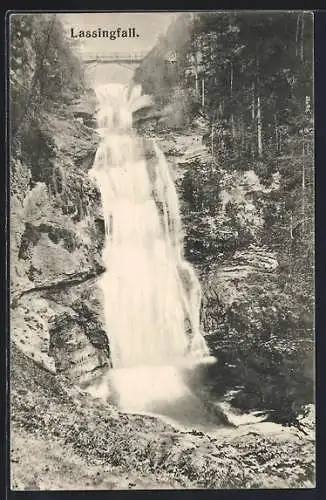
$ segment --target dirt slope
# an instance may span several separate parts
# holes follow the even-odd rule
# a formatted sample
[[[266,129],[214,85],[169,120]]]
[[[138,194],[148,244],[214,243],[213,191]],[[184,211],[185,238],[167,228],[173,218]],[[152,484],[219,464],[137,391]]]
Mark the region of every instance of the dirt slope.
[[[214,437],[196,431],[181,432],[155,418],[142,416],[124,415],[111,406],[78,391],[65,380],[57,378],[13,347],[11,361],[11,441],[12,457],[11,474],[12,488],[22,490],[50,489],[151,489],[220,488],[309,488],[314,486],[314,444],[307,437],[287,429],[268,433],[253,425],[225,432],[221,429]]]

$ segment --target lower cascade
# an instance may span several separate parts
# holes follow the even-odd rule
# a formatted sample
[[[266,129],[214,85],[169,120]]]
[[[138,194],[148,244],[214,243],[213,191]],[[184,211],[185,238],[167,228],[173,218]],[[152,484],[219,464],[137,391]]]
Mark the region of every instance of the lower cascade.
[[[121,388],[121,374],[129,370],[128,382],[130,391],[130,373],[144,373],[143,367],[152,367],[143,374],[143,385],[148,397],[149,378],[155,377],[154,373],[160,373],[155,387],[167,383],[167,389],[171,395],[171,387],[162,374],[162,366],[170,367],[166,374],[171,372],[171,366],[179,366],[190,360],[199,361],[209,356],[209,350],[200,330],[201,289],[193,267],[184,259],[182,228],[179,204],[176,190],[169,166],[159,146],[153,141],[153,163],[146,160],[143,139],[132,129],[132,114],[144,101],[140,86],[134,87],[130,93],[126,87],[115,84],[109,84],[95,89],[99,105],[97,121],[101,138],[92,169],[88,173],[100,189],[106,233],[103,258],[106,269],[100,284],[103,291],[106,328],[109,337],[113,377],[115,372],[119,392],[124,392]],[[137,379],[138,388],[142,383]],[[174,371],[171,379],[176,378]],[[138,399],[142,400],[138,390]]]

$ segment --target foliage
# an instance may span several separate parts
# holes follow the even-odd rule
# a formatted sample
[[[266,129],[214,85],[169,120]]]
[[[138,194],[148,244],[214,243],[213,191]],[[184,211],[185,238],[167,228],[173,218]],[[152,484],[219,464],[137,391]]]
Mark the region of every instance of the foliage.
[[[192,104],[184,110],[195,134],[195,123],[200,118],[202,126],[198,130],[207,153],[206,157],[188,162],[178,188],[182,200],[186,257],[196,265],[204,287],[203,324],[211,342],[227,342],[230,357],[239,342],[247,343],[249,348],[241,351],[238,362],[247,391],[261,391],[261,398],[279,385],[279,393],[273,403],[290,421],[300,405],[312,399],[312,383],[301,374],[302,361],[312,355],[297,348],[290,355],[285,349],[278,376],[275,371],[273,346],[284,339],[286,345],[302,340],[312,341],[314,301],[313,265],[314,250],[313,93],[313,20],[311,12],[247,13],[226,12],[185,14],[170,31],[173,35],[172,40],[167,36],[157,49],[152,59],[145,60],[136,76],[141,83],[147,84],[152,61],[159,53],[161,58],[171,50],[175,53],[174,78],[167,83],[158,73],[151,80],[150,89],[173,115],[177,107],[169,97],[178,86]],[[234,254],[253,245],[262,253],[275,255],[278,266],[274,271],[255,270],[255,255],[238,267]],[[269,382],[260,386],[254,380],[260,370],[249,369],[250,357],[255,358],[259,349],[250,352],[253,341],[261,349],[261,353],[271,370]],[[225,268],[225,283],[215,284],[217,273]],[[236,275],[229,282],[227,276]],[[231,288],[233,296],[228,300]]]
[[[31,168],[32,182],[48,182],[52,175],[53,163],[56,152],[52,131],[47,127],[47,111],[54,112],[75,98],[79,97],[84,87],[82,68],[79,60],[66,36],[58,14],[11,14],[10,21],[10,112],[12,158],[20,159],[23,164]]]
[[[29,187],[31,176],[30,170],[18,159],[12,158],[11,165],[11,171],[10,192],[11,196],[17,196],[21,202],[22,202],[26,195],[29,189]]]
[[[22,474],[24,464],[20,450],[25,446],[14,446],[16,458],[18,453],[20,468],[13,464],[13,482],[21,489],[26,486],[26,478],[37,477],[40,485],[46,480],[51,489],[56,485],[60,488],[71,485],[71,480],[85,481],[80,472],[82,462],[88,471],[91,465],[91,476],[86,476],[85,488],[107,487],[108,465],[117,476],[130,478],[130,470],[135,471],[133,476],[144,488],[144,477],[148,486],[152,477],[154,487],[205,488],[217,489],[230,488],[292,488],[314,487],[314,459],[313,444],[307,439],[299,439],[285,429],[281,435],[248,433],[243,435],[236,430],[230,433],[216,432],[215,437],[200,431],[180,432],[158,419],[141,415],[126,415],[115,410],[110,404],[91,398],[86,394],[76,390],[67,380],[43,370],[30,360],[13,349],[11,366],[12,372],[12,429],[14,442],[21,438],[21,433],[28,431],[29,442],[37,437],[36,449],[58,464],[58,457],[64,453],[67,460],[59,469],[64,472],[69,464],[69,475],[65,474],[53,476],[51,472],[40,468],[39,452],[33,468]],[[116,479],[109,486],[117,487]],[[126,487],[124,481],[117,486]],[[31,457],[26,452],[27,462]],[[49,452],[49,441],[53,445]]]

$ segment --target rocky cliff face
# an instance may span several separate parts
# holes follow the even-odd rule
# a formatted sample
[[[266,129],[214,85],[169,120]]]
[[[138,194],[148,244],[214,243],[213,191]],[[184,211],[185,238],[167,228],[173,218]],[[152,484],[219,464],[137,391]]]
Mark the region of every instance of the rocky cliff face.
[[[173,167],[172,169],[179,193],[184,218],[185,240],[187,246],[190,237],[193,248],[198,242],[204,246],[198,252],[198,258],[194,261],[202,286],[202,329],[217,345],[220,341],[237,342],[241,338],[244,342],[259,338],[267,342],[274,334],[277,328],[282,328],[286,320],[279,311],[286,311],[285,303],[286,299],[280,288],[278,256],[262,242],[261,234],[264,229],[265,219],[264,207],[270,198],[277,195],[280,185],[279,175],[275,174],[268,185],[253,170],[233,171],[225,171],[216,164],[203,140],[206,131],[204,125],[198,120],[187,130],[171,131],[166,125],[164,116],[138,126],[139,132],[147,137],[154,138],[160,145]],[[186,204],[183,180],[190,173],[190,177],[206,176],[207,198],[210,199],[215,211],[213,216],[206,213],[204,208],[192,209]],[[205,263],[205,243],[214,241],[215,247],[206,251],[213,256],[210,262]],[[191,190],[196,192],[196,186],[191,186]],[[194,235],[193,228],[197,229]]]
[[[11,195],[11,291],[12,312],[11,317],[11,340],[30,357],[53,371],[60,372],[76,379],[109,363],[108,340],[104,330],[102,314],[102,299],[97,283],[98,278],[104,270],[101,258],[104,230],[99,193],[86,174],[92,164],[98,141],[97,135],[93,129],[84,124],[85,118],[92,122],[92,101],[81,118],[78,105],[48,114],[44,123],[54,142],[51,163],[43,166],[42,172],[32,164],[26,164],[20,155],[12,160]]]

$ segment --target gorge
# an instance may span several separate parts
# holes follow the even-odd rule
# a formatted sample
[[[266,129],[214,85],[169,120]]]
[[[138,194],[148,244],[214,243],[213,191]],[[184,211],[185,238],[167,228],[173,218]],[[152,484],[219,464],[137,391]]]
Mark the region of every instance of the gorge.
[[[10,353],[12,485],[14,489],[81,489],[117,489],[310,487],[314,484],[313,369],[310,285],[311,178],[309,116],[300,92],[309,93],[308,84],[287,96],[284,72],[276,67],[257,83],[252,66],[252,48],[247,29],[253,23],[256,35],[262,27],[268,49],[277,55],[269,17],[217,16],[213,24],[203,15],[181,15],[139,65],[128,86],[119,81],[131,70],[102,64],[84,70],[75,47],[70,47],[57,16],[37,15],[13,18],[11,76],[12,113],[10,209],[11,295]],[[295,27],[308,31],[308,20],[289,16],[279,32],[293,58],[302,58],[294,43],[309,43]],[[304,122],[304,157],[298,133],[283,110],[298,93]],[[192,56],[200,45],[204,59],[197,67]],[[40,56],[40,40],[50,44],[43,60]],[[278,101],[268,97],[271,82],[275,83]],[[257,121],[258,103],[263,102],[261,123]],[[230,51],[233,66],[223,59]],[[33,89],[30,97],[23,88]],[[213,61],[213,53],[223,60]]]

